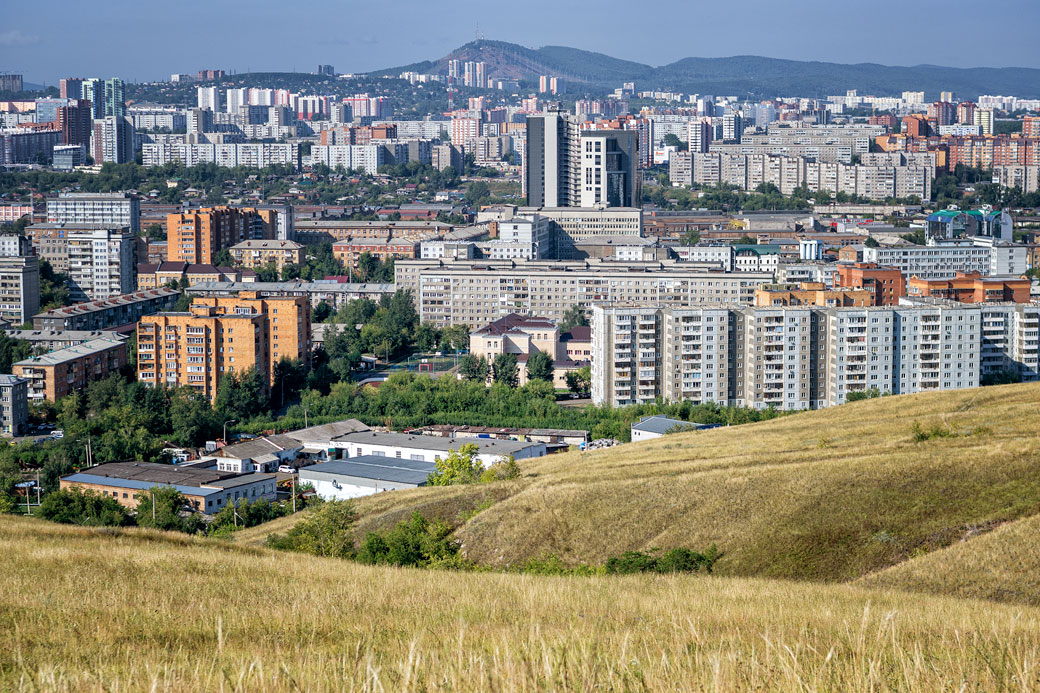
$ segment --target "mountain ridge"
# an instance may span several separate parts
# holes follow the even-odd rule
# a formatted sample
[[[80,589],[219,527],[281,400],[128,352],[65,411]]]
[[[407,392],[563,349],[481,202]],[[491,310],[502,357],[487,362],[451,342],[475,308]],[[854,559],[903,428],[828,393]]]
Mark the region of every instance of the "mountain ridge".
[[[938,100],[938,91],[952,91],[957,99],[973,99],[984,93],[1002,94],[1010,93],[1023,98],[1040,98],[1040,69],[1024,67],[981,67],[961,68],[931,65],[897,66],[871,62],[849,64],[821,61],[805,61],[749,55],[739,55],[717,58],[688,57],[659,66],[621,59],[597,52],[563,46],[545,46],[535,49],[507,42],[482,39],[465,44],[440,58],[367,73],[374,75],[394,75],[407,71],[446,73],[448,59],[481,60],[487,63],[489,76],[532,83],[543,73],[562,78],[568,91],[578,94],[601,94],[620,86],[622,82],[635,81],[637,89],[672,90],[690,93],[762,97],[789,96],[823,96],[842,93],[850,89],[877,96],[897,96],[903,91],[925,91],[927,100]]]

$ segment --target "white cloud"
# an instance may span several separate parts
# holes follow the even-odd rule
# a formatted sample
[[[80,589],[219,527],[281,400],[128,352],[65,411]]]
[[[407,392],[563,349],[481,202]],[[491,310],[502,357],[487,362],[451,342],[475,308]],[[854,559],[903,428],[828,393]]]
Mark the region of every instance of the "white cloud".
[[[35,35],[29,35],[25,34],[19,29],[12,30],[0,33],[0,46],[26,46],[35,44],[39,42],[39,36]]]

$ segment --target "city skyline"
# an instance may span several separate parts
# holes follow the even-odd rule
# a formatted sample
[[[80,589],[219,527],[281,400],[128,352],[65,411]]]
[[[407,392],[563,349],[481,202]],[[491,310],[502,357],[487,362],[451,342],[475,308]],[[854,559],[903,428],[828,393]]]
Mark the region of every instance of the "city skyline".
[[[537,0],[521,15],[507,15],[470,0],[442,7],[409,1],[396,17],[393,35],[382,35],[369,27],[382,26],[386,19],[377,6],[350,8],[341,24],[333,19],[343,9],[339,3],[321,0],[306,14],[288,15],[282,7],[235,1],[213,5],[191,0],[170,16],[148,16],[126,0],[115,0],[102,17],[91,6],[58,2],[67,21],[53,23],[54,6],[18,5],[5,9],[6,27],[0,34],[0,68],[25,74],[26,82],[55,85],[59,78],[73,74],[85,76],[116,75],[131,82],[166,79],[171,73],[218,67],[229,72],[264,71],[313,72],[318,64],[333,64],[339,72],[363,72],[439,58],[478,36],[529,46],[560,45],[603,53],[617,58],[659,66],[688,57],[723,57],[745,55],[851,64],[866,62],[903,66],[926,64],[954,67],[1040,67],[1030,30],[1040,22],[1040,6],[1009,0],[998,0],[987,7],[995,14],[1006,12],[1018,19],[1008,24],[1000,44],[987,44],[987,52],[966,51],[956,42],[917,42],[877,39],[891,35],[892,16],[897,15],[902,26],[925,26],[936,35],[962,32],[963,15],[947,4],[940,15],[925,4],[905,5],[886,0],[872,7],[870,12],[850,23],[844,8],[816,0],[781,6],[754,0],[735,17],[731,6],[662,2],[646,21],[635,26],[647,39],[632,40],[633,23],[616,21],[619,12],[631,12],[619,3],[607,3],[616,10],[591,14]],[[108,32],[120,40],[95,42],[86,55],[75,49],[77,37]],[[753,25],[741,21],[741,16],[755,16]],[[548,25],[543,19],[550,10],[555,21]]]

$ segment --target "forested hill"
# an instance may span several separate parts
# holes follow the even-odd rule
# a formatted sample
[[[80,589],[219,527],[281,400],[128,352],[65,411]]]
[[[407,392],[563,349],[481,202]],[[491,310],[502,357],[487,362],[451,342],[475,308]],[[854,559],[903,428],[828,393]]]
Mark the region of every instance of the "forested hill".
[[[553,75],[565,80],[569,92],[594,94],[614,89],[626,81],[635,81],[638,89],[661,89],[703,94],[763,97],[786,96],[826,96],[856,89],[862,94],[897,96],[904,90],[924,90],[927,100],[937,99],[940,91],[952,91],[957,99],[973,99],[982,94],[1012,94],[1025,98],[1040,98],[1040,69],[1012,67],[1002,68],[956,68],[930,65],[890,66],[872,63],[850,64],[788,60],[757,56],[736,56],[720,58],[687,58],[659,67],[623,60],[599,53],[560,46],[547,46],[536,49],[501,41],[480,40],[468,43],[439,59],[377,71],[371,74],[394,75],[406,70],[433,73],[446,73],[448,59],[485,61],[490,77],[535,82],[540,75]]]

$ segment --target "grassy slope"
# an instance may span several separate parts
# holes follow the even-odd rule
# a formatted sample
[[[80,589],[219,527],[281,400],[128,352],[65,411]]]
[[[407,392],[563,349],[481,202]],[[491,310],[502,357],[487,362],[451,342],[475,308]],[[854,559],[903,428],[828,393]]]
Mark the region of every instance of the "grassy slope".
[[[685,434],[589,453],[573,453],[522,463],[526,477],[510,484],[418,490],[382,494],[359,501],[363,530],[389,525],[415,510],[452,520],[490,494],[497,502],[458,529],[467,556],[479,562],[502,565],[555,553],[568,562],[598,563],[625,550],[684,545],[699,548],[715,543],[726,553],[718,567],[719,573],[821,580],[849,580],[959,540],[975,526],[1015,519],[1040,512],[1040,441],[1034,432],[1040,383],[872,400],[752,425]],[[959,436],[914,443],[909,428],[915,419],[927,428],[937,424],[959,432]],[[260,528],[242,539],[259,541],[266,530]]]
[[[962,688],[989,691],[1040,684],[1040,610],[900,593],[841,585],[811,585],[738,578],[697,577],[557,578],[478,573],[461,574],[380,568],[140,531],[102,532],[53,525],[26,518],[1,517],[0,541],[4,578],[0,585],[0,688],[7,690],[251,690],[707,690],[932,690]]]
[[[1006,524],[989,533],[956,544],[942,550],[918,557],[883,571],[862,578],[858,583],[865,586],[889,588],[1040,606],[1040,516],[1034,516]]]

